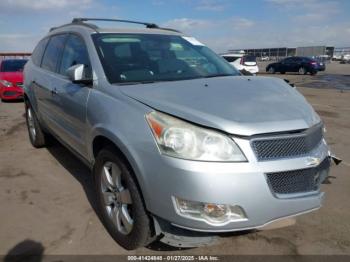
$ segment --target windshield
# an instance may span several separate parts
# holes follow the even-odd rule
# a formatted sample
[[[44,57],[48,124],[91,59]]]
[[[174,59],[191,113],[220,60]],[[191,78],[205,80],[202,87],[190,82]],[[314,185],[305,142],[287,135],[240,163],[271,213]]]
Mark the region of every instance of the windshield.
[[[222,58],[193,38],[169,35],[143,34],[111,34],[99,34],[93,35],[93,39],[101,60],[106,75],[110,83],[131,83],[181,80],[219,76],[239,75],[240,73]]]
[[[28,60],[6,60],[1,63],[1,66],[0,71],[3,72],[14,72],[23,71],[24,66],[27,61]]]

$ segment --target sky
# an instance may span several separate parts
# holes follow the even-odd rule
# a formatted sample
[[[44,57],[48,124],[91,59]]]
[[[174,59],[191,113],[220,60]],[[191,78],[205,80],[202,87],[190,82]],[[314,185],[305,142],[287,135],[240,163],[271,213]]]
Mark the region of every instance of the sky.
[[[193,36],[217,52],[224,52],[231,49],[282,47],[292,47],[316,45],[324,45],[340,47],[350,47],[350,0],[123,0],[0,0],[0,52],[23,51],[31,52],[38,41],[48,32],[51,27],[63,24],[71,21],[73,17],[87,17],[114,18],[153,22],[162,26],[174,28]]]

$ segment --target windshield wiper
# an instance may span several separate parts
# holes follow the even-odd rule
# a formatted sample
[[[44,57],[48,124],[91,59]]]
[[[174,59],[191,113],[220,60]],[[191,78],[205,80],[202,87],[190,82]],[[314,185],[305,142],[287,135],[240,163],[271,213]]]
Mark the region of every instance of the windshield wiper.
[[[123,82],[115,83],[113,84],[122,85],[129,85],[144,84],[154,83],[157,81],[153,81],[151,80],[149,81],[137,81]]]
[[[214,75],[208,75],[203,77],[206,78],[210,78],[224,76],[234,76],[230,74],[212,74]]]

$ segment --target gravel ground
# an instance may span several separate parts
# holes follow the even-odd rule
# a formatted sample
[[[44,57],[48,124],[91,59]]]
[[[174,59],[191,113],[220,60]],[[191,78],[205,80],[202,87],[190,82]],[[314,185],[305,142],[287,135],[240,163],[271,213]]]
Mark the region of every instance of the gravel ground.
[[[306,97],[323,119],[327,128],[327,139],[333,152],[344,160],[343,164],[332,169],[330,183],[321,187],[327,193],[324,205],[320,210],[299,217],[295,225],[284,228],[241,235],[223,237],[219,244],[208,247],[185,250],[174,250],[166,246],[158,245],[129,252],[117,245],[108,234],[99,220],[94,210],[94,201],[90,171],[67,150],[57,142],[49,148],[35,149],[30,145],[25,123],[23,103],[0,103],[0,255],[21,253],[29,251],[38,252],[42,251],[46,254],[161,254],[214,254],[218,255],[231,254],[350,254],[350,189],[350,179],[349,175],[350,165],[350,92],[346,91],[350,80],[350,65],[340,65],[335,63],[328,65],[327,71],[315,76],[301,76],[294,74],[273,76],[289,79],[297,85],[299,91]],[[260,64],[261,69],[265,68],[265,64]]]

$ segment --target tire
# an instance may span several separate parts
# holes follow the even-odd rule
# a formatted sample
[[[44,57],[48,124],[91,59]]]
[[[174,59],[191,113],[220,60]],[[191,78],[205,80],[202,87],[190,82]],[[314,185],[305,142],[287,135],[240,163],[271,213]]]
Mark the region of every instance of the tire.
[[[25,103],[25,110],[26,122],[30,141],[32,145],[36,148],[40,148],[46,146],[47,138],[46,134],[43,131],[37,118],[35,113],[30,104],[27,100]]]
[[[146,211],[142,198],[131,169],[124,158],[112,147],[108,146],[100,151],[97,156],[94,168],[95,188],[97,200],[97,204],[101,220],[111,236],[119,245],[128,250],[133,250],[148,245],[151,240],[152,230],[151,221]]]
[[[271,74],[275,74],[276,72],[274,67],[270,67],[268,70],[269,73]]]
[[[304,67],[300,67],[298,71],[299,74],[302,75],[306,75],[307,73],[306,69]]]
[[[317,74],[317,71],[313,71],[315,72],[310,72],[310,73],[312,76]]]
[[[280,74],[285,74],[287,72],[280,72]]]

